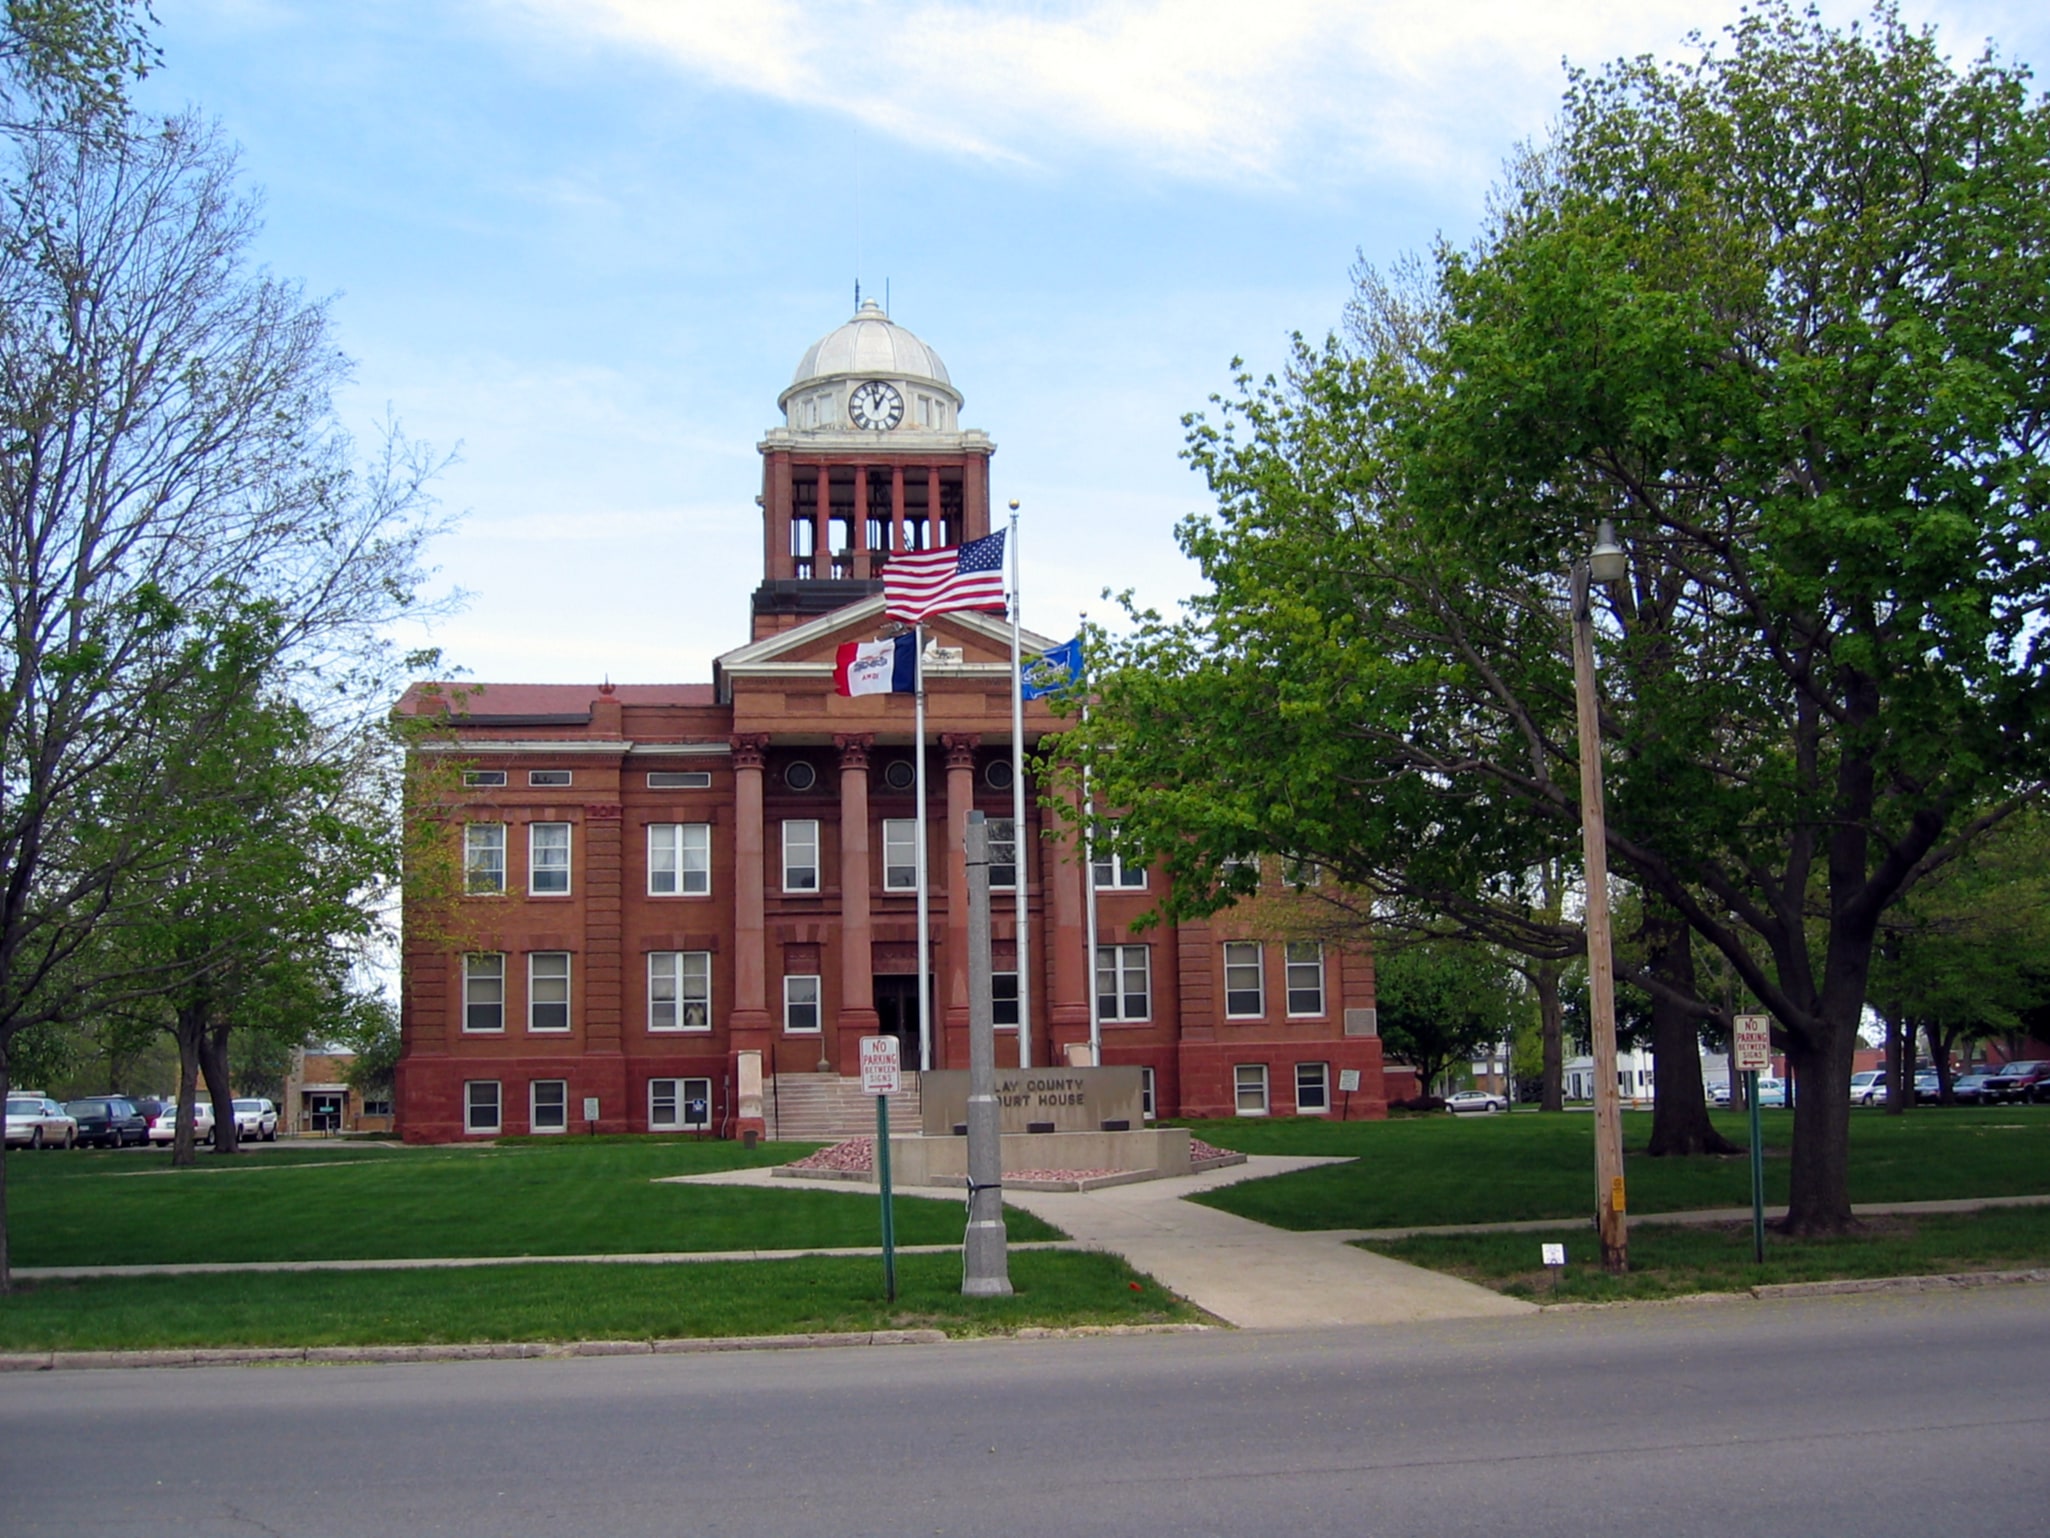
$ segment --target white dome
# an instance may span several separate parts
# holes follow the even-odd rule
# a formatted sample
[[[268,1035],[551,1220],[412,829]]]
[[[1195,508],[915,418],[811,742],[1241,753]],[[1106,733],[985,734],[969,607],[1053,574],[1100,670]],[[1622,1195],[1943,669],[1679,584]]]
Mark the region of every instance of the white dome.
[[[947,370],[936,352],[908,330],[890,321],[880,305],[872,299],[863,301],[855,316],[811,346],[805,353],[782,400],[814,381],[851,376],[891,378],[935,383],[955,395]]]

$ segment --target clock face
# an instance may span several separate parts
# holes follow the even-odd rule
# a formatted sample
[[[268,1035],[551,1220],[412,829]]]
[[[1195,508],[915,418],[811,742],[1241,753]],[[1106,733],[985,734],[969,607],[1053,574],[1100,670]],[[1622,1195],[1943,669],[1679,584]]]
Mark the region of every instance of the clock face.
[[[903,401],[898,391],[888,383],[872,379],[856,386],[850,395],[849,410],[856,427],[878,431],[894,429],[902,420],[904,412]]]

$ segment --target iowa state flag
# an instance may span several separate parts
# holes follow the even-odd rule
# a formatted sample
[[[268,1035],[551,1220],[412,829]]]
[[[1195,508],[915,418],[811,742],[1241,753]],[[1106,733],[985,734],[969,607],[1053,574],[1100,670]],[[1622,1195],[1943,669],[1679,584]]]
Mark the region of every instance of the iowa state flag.
[[[909,693],[915,690],[915,658],[913,633],[906,632],[888,640],[843,644],[837,648],[834,677],[836,693],[846,696],[886,693]]]

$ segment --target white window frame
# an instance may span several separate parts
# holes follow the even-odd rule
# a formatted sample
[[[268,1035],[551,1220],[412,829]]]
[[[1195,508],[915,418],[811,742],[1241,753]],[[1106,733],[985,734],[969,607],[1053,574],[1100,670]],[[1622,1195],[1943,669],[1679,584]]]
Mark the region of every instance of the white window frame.
[[[1096,981],[1100,1021],[1116,1023],[1129,1023],[1151,1020],[1150,946],[1141,945],[1099,945],[1097,954]],[[1136,996],[1130,988],[1135,960],[1139,987]],[[1110,973],[1111,992],[1105,993],[1106,970]],[[1128,1012],[1134,997],[1138,1000],[1138,1012]]]
[[[699,823],[651,823],[648,827],[648,893],[653,896],[701,897],[711,895],[711,824]]]
[[[505,1028],[505,957],[503,952],[467,953],[462,957],[462,1030],[464,1034],[503,1035]],[[497,1024],[489,1026],[472,1025],[472,1009],[494,1003],[497,1011]],[[473,995],[485,990],[478,985],[496,984],[496,1001],[478,998]],[[483,966],[485,962],[495,963],[496,971],[494,976]]]
[[[648,1030],[660,1033],[702,1033],[711,1031],[711,951],[650,951],[647,956]]]
[[[1151,1067],[1141,1065],[1141,1100],[1142,1120],[1150,1122],[1156,1119],[1157,1109],[1155,1070]]]
[[[543,821],[528,824],[529,894],[536,896],[568,896],[571,891],[571,823],[559,821]],[[559,846],[554,842],[559,834]]]
[[[987,819],[989,885],[993,891],[1016,891],[1023,871],[1016,832],[1016,820],[1011,817],[992,817]]]
[[[917,823],[915,818],[887,818],[882,820],[883,887],[884,891],[915,891],[917,886]]]
[[[568,1033],[572,1027],[572,981],[573,969],[570,951],[550,951],[528,952],[527,981],[527,1028],[530,1033],[560,1035]],[[559,1003],[563,1022],[559,1025],[537,1025],[537,1011],[545,1003],[551,1009]],[[553,984],[560,981],[562,998],[543,1000],[540,996],[542,982]],[[544,976],[539,968],[544,959],[561,958],[560,976],[551,973]]]
[[[1286,944],[1284,956],[1287,1014],[1290,1018],[1322,1018],[1327,1012],[1324,960],[1324,949],[1320,941],[1291,941]]]
[[[464,830],[464,890],[467,895],[502,895],[506,890],[506,825],[502,822],[466,824]]]
[[[1295,1105],[1297,1115],[1328,1115],[1331,1110],[1331,1093],[1332,1081],[1329,1064],[1324,1062],[1298,1062],[1295,1066]],[[1318,1103],[1306,1104],[1304,1097],[1306,1083],[1314,1084]]]
[[[563,1079],[530,1080],[529,1131],[535,1135],[551,1135],[566,1134],[569,1126],[569,1105],[568,1082]],[[559,1092],[559,1104],[554,1108],[561,1119],[545,1125],[542,1120],[542,1093],[545,1088]]]
[[[818,1035],[823,1031],[822,980],[820,974],[786,974],[783,979],[784,1015],[783,1032],[792,1035]],[[796,1023],[805,1009],[810,1009],[812,1024]]]
[[[711,1080],[707,1077],[650,1078],[648,1085],[648,1127],[650,1131],[707,1131],[711,1125]],[[695,1088],[706,1106],[702,1118],[693,1121],[688,1113]],[[671,1112],[671,1120],[657,1120],[658,1108],[666,1101]]]
[[[464,1129],[466,1134],[497,1134],[503,1130],[503,1096],[500,1081],[466,1081],[464,1088]],[[487,1125],[478,1118],[479,1102],[478,1091],[489,1088],[491,1121]]]
[[[1234,1115],[1241,1117],[1264,1117],[1270,1113],[1270,1091],[1268,1066],[1264,1063],[1234,1064]],[[1247,1100],[1249,1087],[1257,1090],[1258,1099],[1257,1108],[1248,1107]]]
[[[817,894],[822,888],[822,871],[820,849],[820,823],[818,819],[785,819],[782,823],[782,890],[787,893]],[[801,876],[808,870],[810,879],[793,881],[793,875]],[[799,860],[798,856],[808,856],[808,860]]]
[[[1146,868],[1128,866],[1121,855],[1113,851],[1096,853],[1092,860],[1092,877],[1095,888],[1100,891],[1124,890],[1129,891],[1145,890],[1148,885]]]
[[[568,769],[533,769],[528,772],[528,787],[567,788],[573,784],[573,771]]]
[[[1264,946],[1260,941],[1225,941],[1221,947],[1224,978],[1225,1018],[1230,1019],[1261,1019],[1266,1015],[1264,984]]]

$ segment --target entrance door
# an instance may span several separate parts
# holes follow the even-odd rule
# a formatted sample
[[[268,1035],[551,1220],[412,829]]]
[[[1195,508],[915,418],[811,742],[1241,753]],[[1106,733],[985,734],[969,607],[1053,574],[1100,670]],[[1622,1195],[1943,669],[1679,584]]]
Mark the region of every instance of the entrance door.
[[[879,1019],[879,1033],[895,1037],[900,1044],[900,1062],[907,1071],[916,1071],[921,1063],[918,1000],[918,978],[916,974],[879,974],[874,977],[874,1005]]]

